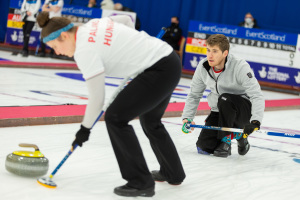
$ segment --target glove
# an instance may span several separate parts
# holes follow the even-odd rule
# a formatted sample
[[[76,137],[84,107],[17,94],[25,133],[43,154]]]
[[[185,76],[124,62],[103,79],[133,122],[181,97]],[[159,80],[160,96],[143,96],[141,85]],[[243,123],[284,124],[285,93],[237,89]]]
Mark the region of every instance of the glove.
[[[259,130],[260,128],[260,122],[256,120],[252,120],[250,124],[245,125],[243,132],[243,137],[245,138],[249,136],[247,135],[249,135],[255,131]]]
[[[73,148],[77,145],[81,147],[82,147],[82,144],[87,141],[88,141],[90,133],[90,129],[85,127],[82,124],[79,130],[76,134],[76,137],[72,144]]]
[[[186,134],[187,134],[191,132],[190,124],[191,124],[193,120],[191,119],[184,118],[186,119],[183,119],[189,121],[185,123],[184,123],[182,127],[182,132]]]

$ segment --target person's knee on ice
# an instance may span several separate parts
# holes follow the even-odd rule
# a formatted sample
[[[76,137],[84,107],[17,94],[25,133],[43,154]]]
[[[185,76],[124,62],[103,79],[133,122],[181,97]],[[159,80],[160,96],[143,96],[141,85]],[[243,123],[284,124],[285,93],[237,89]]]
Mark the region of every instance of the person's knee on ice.
[[[219,132],[215,130],[203,129],[202,129],[198,138],[197,143],[196,141],[197,150],[199,154],[203,154],[203,150],[205,155],[206,153],[210,154],[213,154],[214,152],[214,151],[219,144],[220,143],[220,139],[217,138],[218,133]],[[219,114],[220,113],[215,112],[211,112],[204,121],[205,121],[205,126],[218,126]]]
[[[216,138],[205,139],[201,139],[200,137],[196,143],[197,150],[199,154],[203,154],[207,155],[209,154],[213,154],[215,149],[219,143],[220,142],[217,142]]]
[[[212,154],[204,150],[200,147],[197,145],[196,144],[198,154],[208,155]]]

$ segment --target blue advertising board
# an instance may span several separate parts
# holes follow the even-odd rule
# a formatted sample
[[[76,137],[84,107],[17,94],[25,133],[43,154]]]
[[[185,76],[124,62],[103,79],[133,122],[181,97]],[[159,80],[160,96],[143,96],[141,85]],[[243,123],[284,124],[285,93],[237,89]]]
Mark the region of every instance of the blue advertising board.
[[[62,16],[69,18],[76,25],[88,22],[91,19],[95,18],[99,18],[107,16],[112,16],[121,14],[125,15],[129,15],[132,19],[135,24],[136,17],[136,13],[132,12],[115,11],[115,10],[109,11],[111,10],[104,10],[97,8],[79,7],[81,6],[64,5],[62,11]],[[22,4],[23,0],[10,0],[10,7],[8,17],[7,25],[6,38],[5,42],[9,44],[19,45],[23,45],[23,34],[22,27],[25,22],[22,22],[20,17],[21,11],[20,11]],[[31,33],[29,44],[30,47],[35,47],[39,44],[40,36],[40,32],[41,30],[36,23]]]
[[[10,0],[10,7],[8,17],[7,25],[6,38],[5,42],[9,44],[19,45],[23,45],[23,34],[22,27],[24,22],[21,21],[20,16],[21,11],[20,11],[22,4],[23,0]],[[76,6],[64,5],[62,12],[62,16],[70,18],[75,25],[78,23],[84,23],[88,21],[92,18],[100,18],[102,14],[102,10],[101,9],[82,7]],[[38,45],[40,38],[40,29],[36,23],[31,33],[29,44],[30,47],[35,47]]]
[[[210,35],[217,34],[224,34],[228,39],[230,43],[230,52],[248,61],[256,76],[259,81],[295,86],[300,86],[300,47],[299,36],[298,34],[278,32],[268,30],[256,29],[251,29],[237,26],[220,24],[195,21],[190,21],[188,36],[186,41],[184,65],[184,69],[194,71],[199,61],[206,57],[206,46],[205,41]]]
[[[298,36],[297,34],[287,33],[276,32],[268,30],[246,28],[237,26],[229,25],[218,24],[214,23],[202,22],[191,20],[189,24],[189,32],[196,32],[210,34],[210,35],[215,34],[223,34],[229,37],[241,38],[248,39],[270,42],[285,44],[290,45],[296,45]]]

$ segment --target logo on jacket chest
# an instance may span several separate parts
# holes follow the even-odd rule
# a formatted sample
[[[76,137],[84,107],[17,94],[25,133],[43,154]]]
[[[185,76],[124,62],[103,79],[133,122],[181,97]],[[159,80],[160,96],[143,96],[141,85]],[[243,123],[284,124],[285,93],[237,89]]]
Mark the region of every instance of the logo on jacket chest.
[[[250,71],[248,74],[247,72],[247,76],[250,78],[252,78],[253,77]]]

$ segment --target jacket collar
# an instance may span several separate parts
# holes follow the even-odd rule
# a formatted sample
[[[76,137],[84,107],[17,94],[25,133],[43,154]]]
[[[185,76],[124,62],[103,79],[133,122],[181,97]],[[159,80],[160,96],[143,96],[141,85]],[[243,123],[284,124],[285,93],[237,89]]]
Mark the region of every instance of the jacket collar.
[[[211,67],[208,62],[209,61],[205,61],[203,64],[203,66],[206,70],[208,73]],[[227,62],[228,60],[228,56],[226,56],[225,61],[224,67],[223,71],[225,71]]]

